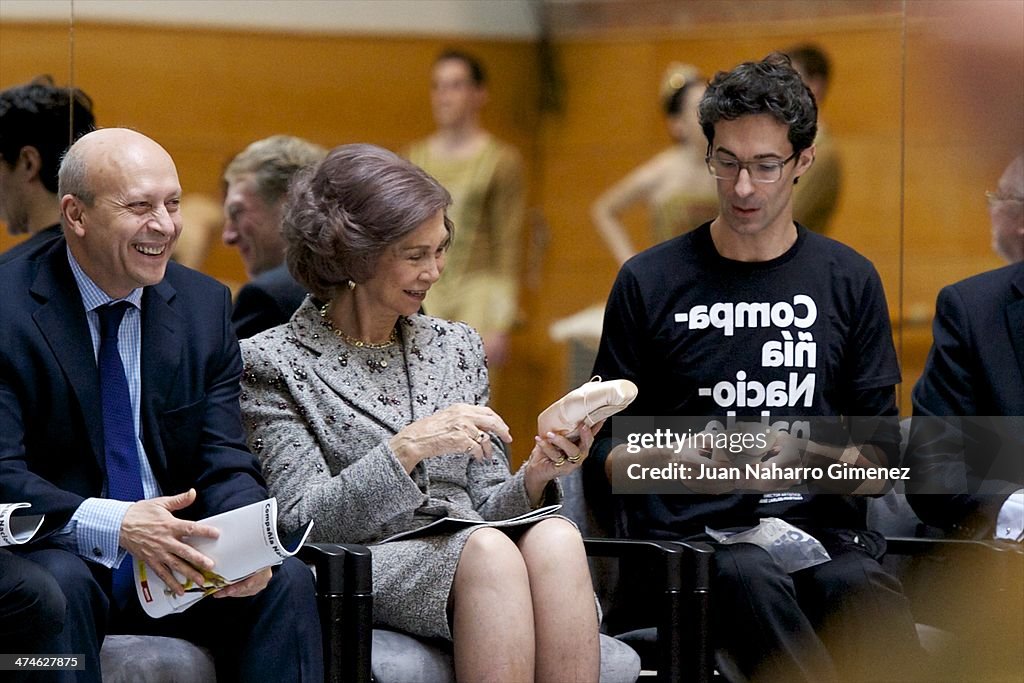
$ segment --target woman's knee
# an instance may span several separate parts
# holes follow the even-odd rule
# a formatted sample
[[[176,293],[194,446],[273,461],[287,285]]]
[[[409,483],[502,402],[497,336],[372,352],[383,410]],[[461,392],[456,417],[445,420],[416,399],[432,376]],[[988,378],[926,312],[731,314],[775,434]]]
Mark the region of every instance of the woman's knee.
[[[582,537],[577,527],[571,522],[560,517],[552,517],[536,523],[524,534],[524,539],[537,540],[549,544],[566,545],[582,547]]]
[[[557,517],[537,523],[520,540],[519,545],[530,576],[531,582],[538,585],[550,579],[557,580],[561,586],[573,581],[590,587],[591,582],[584,544],[577,528],[569,521]]]
[[[461,553],[455,575],[456,583],[470,578],[475,581],[485,581],[500,585],[518,578],[527,578],[522,556],[517,547],[501,530],[485,527],[476,530],[471,533]]]
[[[523,554],[528,557],[534,553],[542,557],[555,557],[562,561],[572,557],[585,558],[585,551],[581,535],[577,527],[567,520],[555,517],[538,522],[525,533],[519,542],[519,546]]]

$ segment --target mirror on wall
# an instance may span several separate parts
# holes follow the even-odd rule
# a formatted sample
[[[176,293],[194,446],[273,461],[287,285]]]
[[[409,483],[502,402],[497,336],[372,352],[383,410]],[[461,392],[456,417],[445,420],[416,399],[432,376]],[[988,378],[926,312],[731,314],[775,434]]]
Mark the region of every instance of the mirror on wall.
[[[29,11],[27,17],[42,16],[35,19],[26,19],[23,15],[26,3],[0,3],[0,90],[27,83],[40,76],[50,76],[56,85],[72,85],[73,77],[70,3],[57,0],[41,8],[41,16]],[[10,234],[4,224],[0,230],[0,253],[24,238]]]
[[[660,99],[667,67],[675,61],[691,65],[706,79],[743,61],[758,60],[771,51],[811,45],[827,55],[831,73],[820,107],[820,119],[838,159],[838,179],[833,179],[834,212],[817,227],[871,259],[880,273],[894,317],[899,302],[901,263],[901,139],[903,2],[664,2],[644,3],[647,15],[632,2],[549,3],[548,23],[564,84],[563,109],[545,115],[543,128],[545,208],[551,236],[550,251],[561,256],[547,261],[546,280],[553,291],[573,294],[539,299],[539,317],[564,322],[571,331],[569,373],[577,379],[588,377],[600,330],[600,312],[619,265],[599,236],[590,215],[596,200],[637,168],[672,146]],[[638,200],[618,214],[634,249],[654,244],[650,203]],[[815,170],[826,169],[824,149]],[[588,306],[596,307],[597,314],[587,319]],[[580,329],[589,323],[589,337]],[[696,152],[703,156],[702,139]]]
[[[827,233],[873,260],[885,287],[905,377],[899,408],[909,414],[909,389],[921,371],[931,339],[930,322],[936,293],[942,285],[1001,264],[991,248],[984,191],[993,189],[1004,166],[1024,145],[1024,52],[1021,48],[1024,6],[1016,0],[954,0],[906,3],[899,0],[718,2],[624,2],[536,2],[538,32],[511,37],[466,36],[441,31],[433,35],[221,26],[186,29],[183,24],[139,23],[138,17],[72,18],[72,2],[26,3],[15,1],[0,4],[0,88],[47,73],[58,83],[76,83],[92,96],[99,124],[133,126],[160,140],[175,157],[186,192],[207,198],[212,208],[209,249],[201,268],[234,286],[246,279],[236,252],[220,243],[217,231],[222,169],[228,160],[252,140],[283,131],[329,146],[360,140],[400,149],[432,130],[427,88],[429,64],[441,48],[454,45],[479,53],[491,70],[490,102],[485,110],[486,126],[521,149],[528,166],[532,212],[523,268],[529,270],[514,358],[526,370],[507,392],[525,417],[561,393],[568,370],[564,349],[547,335],[551,324],[603,302],[619,265],[592,222],[591,208],[601,193],[671,143],[659,102],[667,66],[675,61],[688,64],[705,77],[771,51],[811,42],[830,56],[832,73],[820,114],[840,160],[840,185]],[[639,204],[622,213],[621,220],[637,249],[652,244],[649,213]],[[0,250],[16,240],[0,233]]]
[[[904,385],[909,388],[922,372],[932,337],[931,324],[937,292],[943,286],[1006,263],[993,249],[991,224],[985,192],[996,189],[997,181],[1011,160],[1024,151],[1024,2],[950,0],[945,2],[907,3],[906,16],[903,147],[905,166],[902,193],[904,237],[902,248],[904,254],[902,316]],[[900,406],[906,413],[911,409],[906,392]]]

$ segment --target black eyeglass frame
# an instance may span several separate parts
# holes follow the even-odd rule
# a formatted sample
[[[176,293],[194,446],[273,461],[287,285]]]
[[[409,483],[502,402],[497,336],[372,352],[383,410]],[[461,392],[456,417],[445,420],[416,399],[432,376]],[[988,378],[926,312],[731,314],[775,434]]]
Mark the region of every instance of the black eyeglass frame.
[[[769,184],[779,182],[782,178],[782,171],[787,163],[795,159],[799,156],[800,152],[795,152],[788,157],[782,160],[766,160],[742,161],[735,159],[737,167],[735,175],[730,177],[718,175],[712,165],[713,156],[709,152],[704,159],[711,176],[719,180],[734,181],[738,179],[741,171],[746,170],[750,178],[751,182],[762,184]],[[770,164],[778,168],[778,177],[772,180],[764,180],[755,178],[749,167],[756,164]]]

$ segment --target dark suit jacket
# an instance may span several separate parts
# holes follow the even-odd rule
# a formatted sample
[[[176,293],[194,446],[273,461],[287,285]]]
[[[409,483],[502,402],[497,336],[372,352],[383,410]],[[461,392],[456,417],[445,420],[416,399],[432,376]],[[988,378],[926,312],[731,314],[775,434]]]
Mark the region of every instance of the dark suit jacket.
[[[33,512],[46,514],[43,534],[63,527],[85,497],[100,497],[105,477],[99,378],[84,307],[61,240],[36,260],[20,259],[0,266],[0,390],[0,502],[31,502]],[[196,487],[198,502],[179,515],[194,520],[264,499],[267,495],[257,462],[246,447],[239,406],[241,363],[237,341],[229,322],[230,301],[227,289],[212,279],[171,262],[162,283],[144,289],[141,307],[141,392],[140,425],[147,454],[162,492],[168,496]]]
[[[958,534],[973,537],[990,537],[1000,507],[1010,493],[1024,486],[1024,316],[1024,262],[978,275],[944,288],[939,294],[933,328],[933,343],[925,369],[912,394],[914,413],[907,462],[917,483],[910,490],[944,490],[951,495],[910,495],[911,504],[925,522],[955,529]],[[965,416],[969,419],[939,420],[942,416]]]
[[[39,231],[27,239],[15,245],[0,255],[0,265],[22,257],[35,258],[48,250],[56,240],[62,240],[63,234],[59,223]]]
[[[283,264],[259,275],[239,291],[232,315],[232,323],[239,339],[247,338],[265,330],[286,323],[305,298],[306,290],[290,274],[286,265]]]

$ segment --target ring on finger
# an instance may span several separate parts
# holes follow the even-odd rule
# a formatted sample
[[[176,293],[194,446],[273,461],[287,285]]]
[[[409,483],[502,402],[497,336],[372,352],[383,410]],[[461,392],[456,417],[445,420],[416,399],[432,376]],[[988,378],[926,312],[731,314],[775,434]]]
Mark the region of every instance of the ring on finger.
[[[574,464],[579,462],[582,458],[582,452],[578,452],[575,456],[566,456],[566,458],[569,462]]]
[[[561,457],[561,458],[555,461],[553,461],[554,466],[557,467],[562,467],[565,463],[567,459],[566,455]]]
[[[481,431],[477,433],[476,439],[477,443],[481,443],[481,444],[486,441],[487,437],[487,434],[483,431]]]

